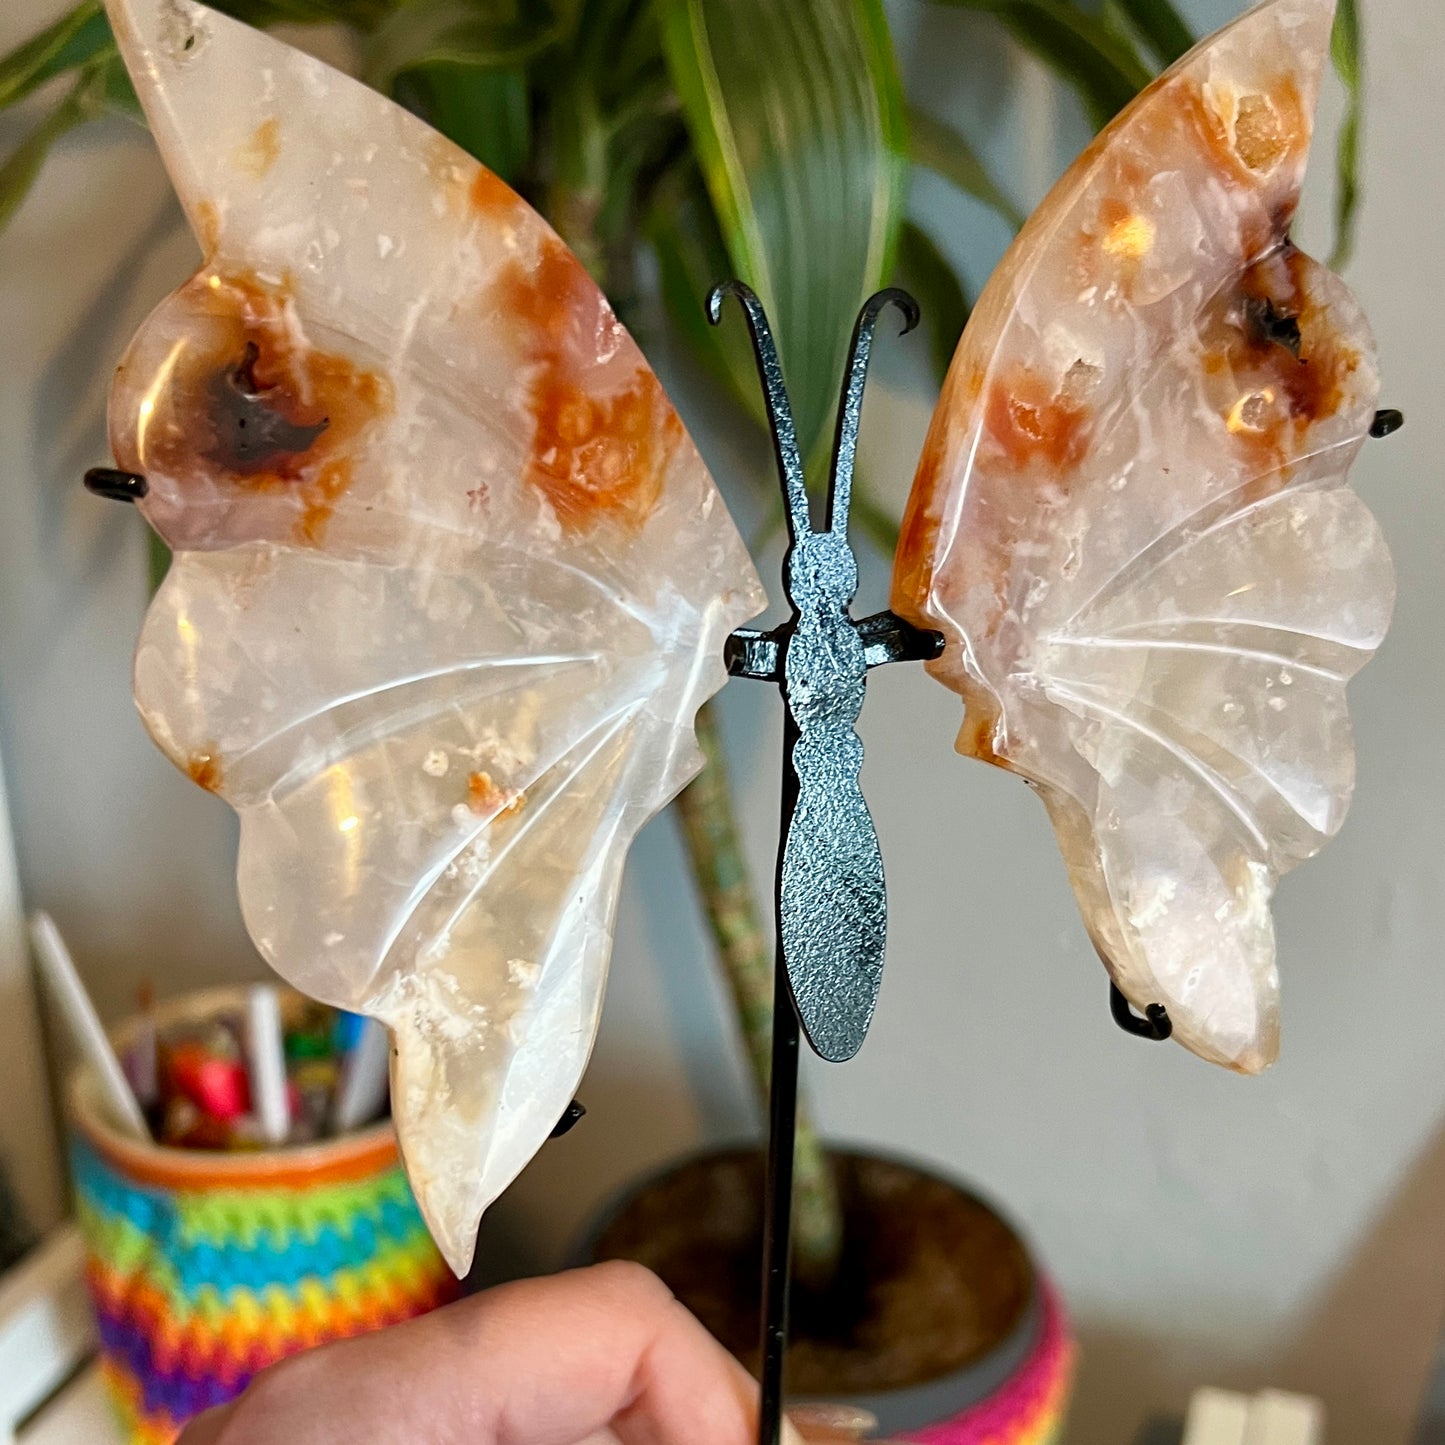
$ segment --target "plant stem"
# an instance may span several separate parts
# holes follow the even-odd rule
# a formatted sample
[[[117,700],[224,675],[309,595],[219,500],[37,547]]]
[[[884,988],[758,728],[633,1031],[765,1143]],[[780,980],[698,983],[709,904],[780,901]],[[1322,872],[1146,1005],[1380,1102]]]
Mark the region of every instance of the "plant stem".
[[[686,846],[727,982],[733,995],[744,1046],[761,1099],[767,1101],[773,1009],[773,945],[762,926],[744,862],[714,708],[710,702],[698,710],[696,733],[706,761],[702,772],[677,800]],[[800,1108],[795,1146],[794,1225],[795,1268],[800,1280],[823,1284],[834,1274],[842,1247],[842,1217],[833,1168],[805,1111]]]

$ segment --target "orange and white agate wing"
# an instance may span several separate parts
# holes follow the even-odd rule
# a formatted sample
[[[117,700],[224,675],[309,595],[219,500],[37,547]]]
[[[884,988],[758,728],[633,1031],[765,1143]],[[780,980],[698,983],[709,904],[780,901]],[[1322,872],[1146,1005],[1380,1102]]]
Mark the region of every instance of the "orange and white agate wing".
[[[543,1142],[573,1096],[596,1030],[624,855],[636,831],[698,768],[693,713],[724,682],[723,639],[765,603],[748,555],[703,463],[642,355],[570,251],[515,194],[471,158],[383,97],[271,37],[186,0],[107,0],[108,11],[157,140],[205,256],[203,269],[153,313],[118,369],[109,415],[117,462],[149,479],[142,510],[176,553],[138,644],[134,688],[146,725],[175,763],[236,807],[241,819],[239,890],[247,926],[265,958],[310,995],[381,1018],[394,1034],[393,1109],[413,1187],[439,1244],[458,1273],[468,1266],[478,1217]]]
[[[1374,519],[1343,482],[1376,409],[1377,363],[1367,320],[1340,280],[1289,243],[1331,27],[1333,0],[1270,0],[1190,53],[1123,112],[1064,176],[1021,233],[981,297],[954,358],[913,487],[896,564],[892,605],[905,617],[945,632],[948,649],[932,670],[966,702],[958,749],[1029,778],[1047,803],[1087,927],[1114,980],[1134,1005],[1166,1004],[1178,1039],[1202,1057],[1251,1073],[1275,1060],[1278,1044],[1278,987],[1270,899],[1278,876],[1315,852],[1341,827],[1355,776],[1344,684],[1380,644],[1394,603],[1391,563]]]

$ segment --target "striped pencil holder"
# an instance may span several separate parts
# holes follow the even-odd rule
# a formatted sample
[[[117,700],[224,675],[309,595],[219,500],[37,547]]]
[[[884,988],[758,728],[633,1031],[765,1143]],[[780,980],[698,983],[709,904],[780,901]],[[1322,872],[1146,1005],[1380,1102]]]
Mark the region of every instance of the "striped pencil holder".
[[[457,1284],[432,1243],[407,1184],[390,1123],[311,1145],[243,1153],[210,1153],[139,1142],[115,1128],[102,1109],[92,1081],[82,1072],[70,1087],[71,1155],[78,1220],[88,1248],[87,1279],[98,1319],[104,1375],[133,1445],[170,1445],[189,1417],[234,1398],[260,1369],[295,1352],[414,1317],[456,1296]],[[161,1022],[206,1016],[237,1004],[236,992],[219,990],[191,996],[161,1013]]]

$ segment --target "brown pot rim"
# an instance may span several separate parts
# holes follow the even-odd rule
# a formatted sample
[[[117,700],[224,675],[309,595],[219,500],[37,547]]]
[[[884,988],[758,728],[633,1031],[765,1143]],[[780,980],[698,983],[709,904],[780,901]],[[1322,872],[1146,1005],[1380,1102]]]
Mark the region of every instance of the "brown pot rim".
[[[994,1216],[1017,1244],[1027,1271],[1022,1301],[1017,1313],[992,1347],[953,1369],[926,1380],[849,1395],[877,1413],[890,1432],[914,1428],[945,1418],[991,1393],[1019,1368],[1037,1346],[1046,1324],[1048,1288],[1027,1237],[993,1201],[939,1169],[902,1153],[855,1141],[831,1141],[826,1152],[834,1156],[867,1158],[896,1165],[942,1184]],[[566,1256],[566,1267],[579,1267],[594,1263],[597,1242],[630,1202],[651,1186],[704,1160],[765,1154],[762,1143],[751,1142],[701,1147],[653,1170],[614,1193],[579,1232]],[[830,1398],[849,1392],[830,1392]]]
[[[741,1142],[702,1146],[661,1165],[614,1191],[599,1207],[575,1237],[565,1256],[568,1267],[578,1267],[592,1262],[597,1241],[629,1202],[652,1186],[703,1161],[730,1157],[765,1156],[764,1143]],[[1027,1236],[990,1197],[963,1183],[942,1168],[902,1152],[879,1147],[864,1141],[837,1140],[829,1142],[824,1149],[829,1155],[870,1159],[899,1166],[943,1185],[990,1213],[1017,1242],[1028,1269],[1028,1295],[1030,1302],[1040,1291],[1039,1269]],[[1029,1305],[1020,1310],[1020,1319],[1029,1312]]]

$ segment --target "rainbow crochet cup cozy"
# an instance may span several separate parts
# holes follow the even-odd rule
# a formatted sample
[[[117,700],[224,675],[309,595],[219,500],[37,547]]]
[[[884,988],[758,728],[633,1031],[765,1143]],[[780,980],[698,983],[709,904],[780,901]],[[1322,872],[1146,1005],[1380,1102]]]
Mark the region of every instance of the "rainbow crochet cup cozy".
[[[458,1286],[430,1240],[406,1181],[390,1122],[310,1145],[240,1154],[174,1149],[137,1141],[117,1131],[104,1114],[91,1080],[82,1072],[71,1086],[72,1159],[78,1219],[88,1247],[88,1282],[98,1317],[104,1373],[134,1445],[169,1445],[189,1417],[236,1396],[259,1369],[297,1351],[413,1317],[455,1296]],[[158,1011],[161,1022],[204,1017],[237,1004],[240,992],[214,989]]]

